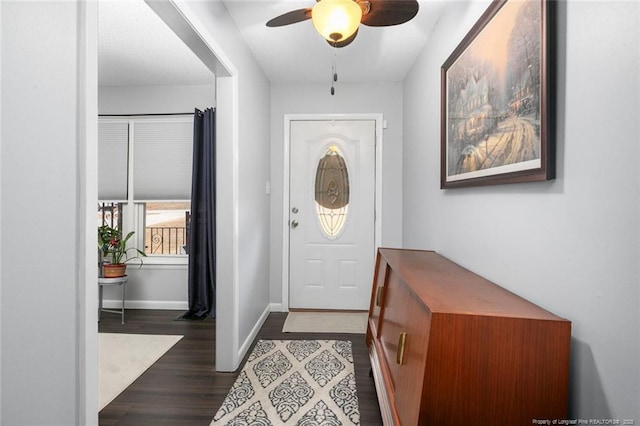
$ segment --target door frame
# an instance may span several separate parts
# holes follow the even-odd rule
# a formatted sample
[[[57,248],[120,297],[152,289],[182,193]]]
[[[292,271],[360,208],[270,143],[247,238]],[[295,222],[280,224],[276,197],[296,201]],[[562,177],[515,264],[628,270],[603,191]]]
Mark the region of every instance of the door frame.
[[[216,315],[215,370],[229,372],[237,370],[248,347],[247,342],[240,342],[239,297],[239,170],[238,165],[239,147],[239,73],[234,63],[197,15],[184,0],[145,0],[145,2],[215,75],[216,140],[229,142],[217,144],[216,171],[216,196],[218,200],[224,199],[230,202],[218,203],[215,212],[217,228],[216,239]],[[230,182],[223,186],[218,182]]]
[[[291,121],[321,121],[344,120],[348,121],[357,120],[370,120],[375,121],[375,159],[374,172],[375,176],[374,231],[374,250],[370,255],[374,256],[377,249],[381,244],[382,205],[382,174],[383,144],[383,113],[356,113],[354,114],[288,114],[284,115],[283,176],[282,244],[282,311],[289,312],[289,289],[290,285],[289,278],[289,231],[290,189],[290,125]]]

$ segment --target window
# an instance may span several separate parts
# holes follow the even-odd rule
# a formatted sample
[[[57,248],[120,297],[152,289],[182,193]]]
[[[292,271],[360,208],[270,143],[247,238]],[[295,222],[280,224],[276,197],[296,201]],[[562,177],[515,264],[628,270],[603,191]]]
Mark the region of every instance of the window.
[[[121,213],[122,209],[122,203],[112,202],[103,202],[98,203],[98,207],[97,226],[99,227],[103,225],[106,225],[113,228],[116,227],[119,229],[122,229],[122,217]]]
[[[187,253],[188,231],[188,227],[190,220],[190,202],[147,202],[144,207],[145,211],[145,222],[144,251],[149,255],[165,254],[172,255],[183,255]]]
[[[117,118],[101,118],[99,124],[99,220],[110,213],[100,206],[117,205],[119,227],[124,232],[135,231],[135,246],[146,253],[151,263],[164,262],[171,258],[185,258],[190,214],[193,125],[193,116],[156,116],[152,117]]]

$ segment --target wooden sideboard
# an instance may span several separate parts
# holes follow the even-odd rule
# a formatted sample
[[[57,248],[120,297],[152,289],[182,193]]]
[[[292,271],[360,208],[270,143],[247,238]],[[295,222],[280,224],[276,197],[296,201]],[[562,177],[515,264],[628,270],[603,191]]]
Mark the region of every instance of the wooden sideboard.
[[[366,337],[384,425],[432,425],[436,426],[505,425],[531,425],[534,419],[567,419],[567,410],[571,323],[535,305],[431,251],[378,249]]]

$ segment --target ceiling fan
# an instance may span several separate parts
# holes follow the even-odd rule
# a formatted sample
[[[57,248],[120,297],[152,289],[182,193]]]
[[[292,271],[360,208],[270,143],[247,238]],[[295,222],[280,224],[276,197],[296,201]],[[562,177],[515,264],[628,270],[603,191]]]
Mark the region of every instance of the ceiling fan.
[[[276,27],[288,25],[311,19],[315,28],[327,41],[332,47],[344,47],[350,44],[356,38],[359,25],[362,24],[373,27],[390,26],[401,24],[410,20],[417,14],[419,7],[417,0],[318,0],[314,7],[294,10],[273,18],[266,23],[267,27]]]

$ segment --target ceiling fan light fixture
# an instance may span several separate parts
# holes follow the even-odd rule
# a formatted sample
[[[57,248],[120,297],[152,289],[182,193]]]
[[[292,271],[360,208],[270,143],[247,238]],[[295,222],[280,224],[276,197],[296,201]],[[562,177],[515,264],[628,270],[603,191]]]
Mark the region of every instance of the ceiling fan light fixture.
[[[326,40],[336,43],[345,40],[354,34],[358,28],[362,18],[362,9],[354,0],[320,0],[313,7],[311,16],[313,24],[316,29]]]

